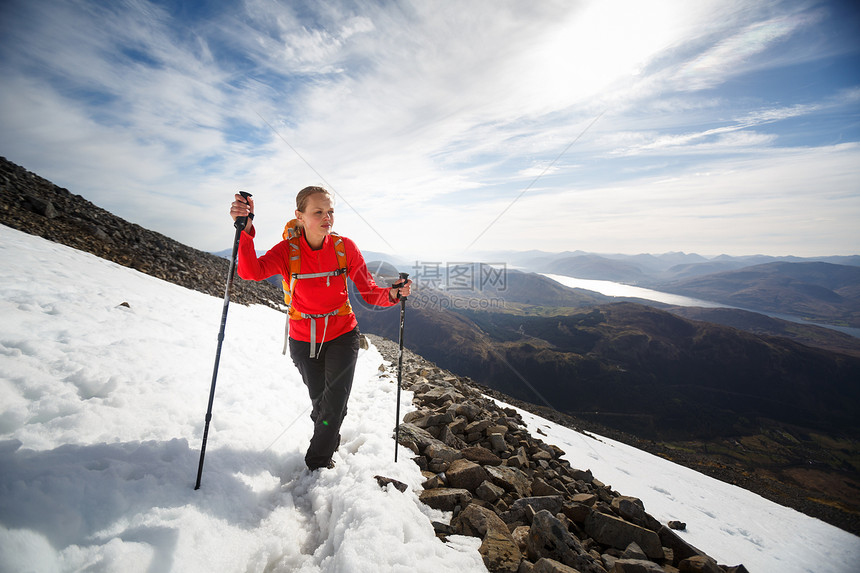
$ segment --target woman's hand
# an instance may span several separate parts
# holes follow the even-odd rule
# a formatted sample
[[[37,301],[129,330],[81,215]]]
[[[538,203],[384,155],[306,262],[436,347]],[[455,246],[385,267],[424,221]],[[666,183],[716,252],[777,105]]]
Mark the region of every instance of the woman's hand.
[[[230,215],[235,223],[237,217],[248,217],[244,230],[249,233],[253,225],[253,220],[251,216],[254,212],[254,202],[252,197],[246,198],[239,194],[235,194],[234,200],[231,204]]]
[[[399,300],[403,297],[407,297],[411,295],[411,290],[412,280],[408,279],[406,282],[393,287],[389,291],[389,296],[392,301],[395,302]]]

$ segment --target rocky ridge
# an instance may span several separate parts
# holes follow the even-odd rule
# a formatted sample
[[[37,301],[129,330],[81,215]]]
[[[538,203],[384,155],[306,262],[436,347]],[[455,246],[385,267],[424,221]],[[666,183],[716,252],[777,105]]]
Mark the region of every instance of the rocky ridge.
[[[220,297],[224,296],[229,261],[210,253],[191,248],[163,235],[127,221],[5,159],[0,158],[0,223],[78,249],[184,287]],[[282,296],[279,288],[269,283],[235,280],[231,294],[231,301],[246,304],[258,303],[277,308]]]
[[[472,384],[470,380],[455,375],[405,349],[402,375],[403,387],[413,392],[416,409],[403,417],[399,443],[410,450],[426,478],[419,496],[422,502],[433,508],[452,512],[451,523],[433,523],[441,540],[452,533],[482,538],[480,552],[488,571],[510,573],[672,573],[676,572],[741,573],[747,571],[743,565],[725,566],[683,540],[673,529],[683,529],[683,523],[662,524],[646,512],[641,500],[615,492],[587,470],[573,468],[560,449],[529,434],[517,410],[501,407]],[[369,336],[385,358],[396,364],[399,350],[395,343],[377,336]]]

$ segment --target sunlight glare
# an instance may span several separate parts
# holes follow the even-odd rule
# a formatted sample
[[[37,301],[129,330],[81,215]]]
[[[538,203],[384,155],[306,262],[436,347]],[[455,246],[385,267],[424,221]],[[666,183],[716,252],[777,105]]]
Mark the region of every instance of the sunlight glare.
[[[599,93],[612,83],[622,78],[637,75],[650,59],[675,42],[678,29],[676,11],[671,10],[672,2],[642,2],[624,0],[605,2],[592,2],[581,12],[572,14],[568,21],[554,31],[530,59],[540,65],[532,67],[530,73],[535,85],[540,87],[544,98],[549,98],[559,105],[564,101],[569,105],[579,99]]]

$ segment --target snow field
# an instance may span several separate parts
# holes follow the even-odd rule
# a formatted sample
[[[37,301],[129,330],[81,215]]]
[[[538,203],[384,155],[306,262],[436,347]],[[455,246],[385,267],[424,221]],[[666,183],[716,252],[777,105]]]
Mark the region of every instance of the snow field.
[[[230,304],[219,370],[201,489],[193,490],[212,373],[223,300],[181,288],[90,255],[0,226],[0,315],[0,571],[437,571],[441,570],[486,571],[476,550],[479,541],[465,537],[447,545],[436,539],[429,518],[447,519],[417,501],[423,477],[407,457],[393,464],[396,383],[391,374],[378,371],[384,361],[374,347],[361,353],[335,470],[308,473],[302,458],[312,431],[307,393],[289,358],[282,355],[284,315],[263,307]],[[407,493],[377,486],[374,474],[396,478],[411,486]],[[411,393],[402,392],[401,410],[411,409]]]

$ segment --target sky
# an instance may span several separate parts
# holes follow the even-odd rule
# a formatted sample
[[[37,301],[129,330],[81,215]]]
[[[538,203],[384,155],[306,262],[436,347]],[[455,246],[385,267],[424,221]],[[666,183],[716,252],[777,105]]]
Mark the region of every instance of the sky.
[[[583,251],[628,254],[682,251],[702,254],[826,256],[860,253],[860,17],[855,3],[811,0],[602,0],[427,2],[370,1],[292,2],[256,0],[237,2],[38,0],[4,0],[0,9],[0,154],[126,219],[208,252],[229,248],[233,232],[227,213],[234,192],[245,189],[256,197],[257,249],[273,246],[295,208],[294,195],[306,185],[323,185],[337,194],[335,230],[354,239],[360,248],[418,261],[469,261],[493,250]]]
[[[304,452],[312,431],[307,393],[289,357],[282,356],[283,314],[267,307],[230,305],[200,489],[194,488],[223,300],[177,286],[68,247],[0,225],[0,288],[0,463],[0,571],[89,571],[158,572],[261,571],[302,573],[484,571],[476,538],[451,536],[447,545],[436,539],[430,520],[449,522],[452,514],[427,508],[417,499],[424,477],[402,450],[395,464],[392,434],[397,398],[395,370],[374,347],[361,351],[334,469],[311,473],[304,468]],[[757,495],[599,435],[585,435],[524,412],[522,417],[531,434],[566,451],[564,458],[623,495],[638,497],[657,521],[682,520],[688,526],[677,535],[726,565],[744,564],[753,573],[854,572],[860,553],[860,538]],[[408,486],[407,492],[377,486],[376,474],[400,480]],[[412,410],[412,393],[405,389],[400,395],[402,415]],[[237,328],[253,322],[258,328]]]

